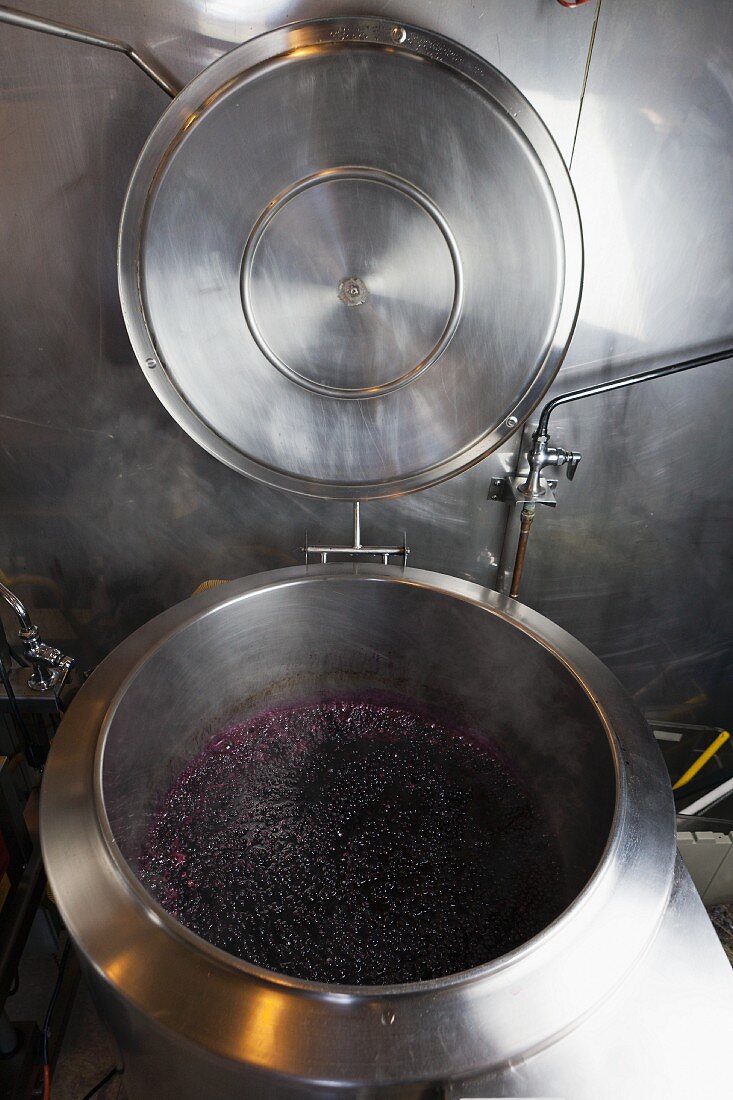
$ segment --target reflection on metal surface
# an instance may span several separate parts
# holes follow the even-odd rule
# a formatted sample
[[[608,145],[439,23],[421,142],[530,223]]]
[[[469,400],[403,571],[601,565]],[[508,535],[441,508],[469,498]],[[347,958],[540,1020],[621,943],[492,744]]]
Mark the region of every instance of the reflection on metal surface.
[[[286,1049],[289,1043],[293,1041],[292,1031],[282,1025],[287,1014],[285,1000],[266,988],[261,988],[242,1008],[240,1019],[240,1041],[238,1045],[238,1056],[242,1061],[265,1065],[274,1061],[279,1051]]]

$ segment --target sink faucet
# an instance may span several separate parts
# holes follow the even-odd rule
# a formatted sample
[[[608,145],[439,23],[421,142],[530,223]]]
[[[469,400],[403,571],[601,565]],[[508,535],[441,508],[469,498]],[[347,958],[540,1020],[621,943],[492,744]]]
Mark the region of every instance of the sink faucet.
[[[560,467],[567,464],[567,478],[572,481],[581,458],[581,453],[572,451],[568,451],[561,447],[552,447],[548,445],[550,436],[539,427],[532,437],[532,445],[527,455],[530,468],[526,481],[518,486],[518,493],[532,500],[536,500],[544,495],[545,490],[542,486],[541,479],[542,470],[548,466]]]
[[[19,634],[24,656],[33,667],[27,685],[34,690],[43,691],[53,687],[62,681],[74,663],[74,659],[64,654],[58,649],[45,643],[41,638],[37,626],[33,623],[25,606],[13,592],[0,582],[0,595],[16,614],[20,624]]]

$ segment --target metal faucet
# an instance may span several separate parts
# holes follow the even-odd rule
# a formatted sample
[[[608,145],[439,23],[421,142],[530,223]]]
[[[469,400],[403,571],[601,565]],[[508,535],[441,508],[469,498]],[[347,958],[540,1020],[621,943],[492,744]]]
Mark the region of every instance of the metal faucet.
[[[16,614],[20,623],[19,638],[22,644],[24,656],[32,666],[32,672],[28,680],[28,687],[38,691],[45,691],[62,682],[74,663],[74,659],[64,654],[58,649],[45,643],[41,638],[37,627],[32,621],[25,606],[13,592],[0,582],[0,595]]]
[[[673,364],[655,368],[639,374],[619,378],[582,389],[563,393],[546,403],[541,412],[537,428],[532,437],[532,445],[527,454],[530,470],[524,481],[521,474],[493,479],[489,499],[523,505],[521,514],[520,531],[509,596],[517,598],[522,577],[529,535],[536,511],[536,503],[552,506],[556,504],[551,485],[544,483],[541,474],[545,467],[567,465],[567,479],[572,480],[581,458],[580,453],[549,445],[549,420],[554,409],[564,404],[733,358],[733,346]]]
[[[539,427],[532,437],[532,446],[527,454],[530,469],[526,481],[519,485],[517,490],[520,495],[528,500],[536,500],[544,496],[546,489],[542,484],[541,474],[543,469],[549,466],[560,467],[567,464],[567,478],[572,481],[582,456],[579,452],[568,451],[561,447],[549,447],[549,434],[542,432]]]
[[[541,483],[541,470],[549,465],[560,466],[568,464],[567,478],[571,481],[581,457],[579,453],[548,446],[549,437],[549,422],[552,412],[560,405],[693,369],[733,358],[733,348],[729,347],[724,349],[673,364],[655,368],[639,374],[619,378],[582,389],[564,393],[546,403],[541,412],[538,426],[532,438],[532,446],[527,455],[530,467],[526,480],[516,488],[518,497],[527,501],[540,500],[546,492]]]

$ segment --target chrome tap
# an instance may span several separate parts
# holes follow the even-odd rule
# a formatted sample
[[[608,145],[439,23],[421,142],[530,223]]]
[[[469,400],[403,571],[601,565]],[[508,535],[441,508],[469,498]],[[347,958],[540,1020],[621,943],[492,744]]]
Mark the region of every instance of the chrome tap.
[[[19,634],[24,656],[33,667],[27,685],[34,690],[45,691],[61,682],[74,664],[74,659],[64,654],[58,649],[45,643],[41,638],[37,626],[33,623],[25,606],[13,592],[0,582],[0,595],[12,609],[18,618],[20,625]]]
[[[545,494],[546,489],[542,484],[542,470],[548,466],[560,467],[567,464],[567,478],[572,481],[582,456],[579,452],[568,451],[561,447],[549,447],[549,434],[541,433],[539,427],[532,437],[532,446],[527,454],[530,469],[525,482],[518,486],[518,493],[529,500],[537,500]]]
[[[652,369],[639,374],[618,378],[582,389],[563,393],[546,403],[541,412],[537,428],[532,438],[532,446],[527,456],[530,466],[530,471],[525,481],[517,487],[518,498],[530,501],[540,499],[547,491],[541,484],[541,470],[549,465],[568,465],[568,479],[572,480],[581,457],[579,453],[548,446],[550,415],[560,405],[624,388],[729,359],[733,356],[733,348],[728,348],[676,363]],[[492,499],[500,499],[498,495]]]
[[[547,483],[540,475],[547,466],[567,466],[567,479],[572,480],[581,459],[581,453],[549,446],[549,423],[552,412],[561,405],[733,358],[733,346],[673,364],[652,369],[642,373],[619,378],[582,389],[563,393],[547,402],[541,411],[537,428],[532,437],[532,445],[527,454],[530,469],[527,475],[516,474],[501,478],[493,478],[488,499],[513,504],[522,503],[520,533],[509,595],[517,599],[522,577],[529,535],[538,503],[553,507],[557,504],[553,492],[556,482]],[[499,578],[504,574],[500,563]]]

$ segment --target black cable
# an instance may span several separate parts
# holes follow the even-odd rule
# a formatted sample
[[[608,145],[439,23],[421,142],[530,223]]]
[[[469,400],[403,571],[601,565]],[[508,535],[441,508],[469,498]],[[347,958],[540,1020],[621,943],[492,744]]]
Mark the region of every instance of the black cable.
[[[48,1050],[51,1019],[60,991],[71,948],[71,940],[68,938],[60,960],[56,981],[48,1006],[44,1021],[42,1032],[42,1066],[49,1066],[49,1059]]]
[[[90,1100],[94,1096],[112,1079],[121,1072],[117,1067],[113,1067],[96,1085],[85,1094],[82,1100]]]

